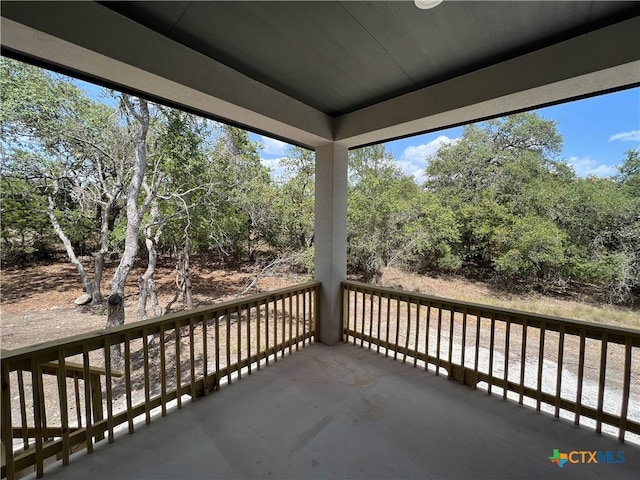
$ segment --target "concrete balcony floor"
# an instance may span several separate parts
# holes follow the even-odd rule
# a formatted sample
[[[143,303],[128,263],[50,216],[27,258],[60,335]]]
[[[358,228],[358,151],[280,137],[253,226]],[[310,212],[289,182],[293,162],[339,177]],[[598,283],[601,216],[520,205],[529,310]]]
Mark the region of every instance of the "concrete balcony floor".
[[[184,405],[182,411],[172,411],[165,419],[157,418],[148,426],[138,426],[134,435],[121,435],[114,443],[100,442],[92,455],[73,455],[69,467],[54,466],[45,472],[45,479],[126,479],[283,478],[318,479],[337,478],[534,479],[640,478],[640,449],[549,416],[453,382],[352,345],[342,344],[331,347],[315,344],[209,396]],[[547,459],[557,447],[562,453],[576,450],[624,452],[626,460],[623,464],[567,464],[561,469]]]

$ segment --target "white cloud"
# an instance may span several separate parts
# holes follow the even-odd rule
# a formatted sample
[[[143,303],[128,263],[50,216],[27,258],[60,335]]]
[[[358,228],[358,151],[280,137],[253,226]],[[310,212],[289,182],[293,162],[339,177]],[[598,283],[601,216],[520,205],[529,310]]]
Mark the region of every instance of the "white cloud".
[[[635,131],[623,132],[612,135],[609,139],[609,142],[616,141],[629,141],[640,142],[640,130],[633,130]]]
[[[615,165],[610,165],[600,164],[591,158],[589,157],[574,157],[569,158],[567,161],[574,169],[577,175],[581,177],[591,176],[602,177],[608,177],[617,174],[617,169]]]
[[[443,145],[456,142],[459,139],[452,139],[446,136],[442,135],[427,143],[415,146],[408,146],[403,152],[402,158],[413,162],[418,161],[424,161],[427,157],[432,155]]]
[[[279,163],[283,157],[272,159],[266,159],[261,157],[261,163],[270,170],[272,178],[276,178],[284,174],[285,172],[284,168],[279,165]]]
[[[441,146],[457,142],[459,139],[455,138],[453,139],[443,135],[427,143],[414,146],[410,146],[404,149],[402,156],[397,161],[397,163],[405,174],[413,176],[420,185],[425,181],[424,171],[427,163],[426,159],[437,151]]]
[[[409,176],[413,176],[418,184],[422,184],[426,179],[424,174],[425,169],[425,165],[419,166],[413,164],[409,161],[400,160],[396,162],[402,170],[404,174]]]
[[[289,145],[287,143],[274,139],[265,136],[261,136],[261,140],[264,146],[261,151],[267,154],[278,155],[284,155]]]

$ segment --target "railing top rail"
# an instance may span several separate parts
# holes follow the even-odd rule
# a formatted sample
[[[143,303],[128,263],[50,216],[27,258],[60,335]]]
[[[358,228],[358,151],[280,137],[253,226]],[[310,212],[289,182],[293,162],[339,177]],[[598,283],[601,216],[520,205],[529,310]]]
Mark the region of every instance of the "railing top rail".
[[[640,346],[640,330],[592,323],[585,321],[526,311],[515,310],[503,307],[491,306],[402,290],[376,286],[354,281],[342,281],[343,286],[352,287],[359,291],[374,293],[382,293],[386,296],[397,299],[408,299],[414,303],[433,304],[459,312],[474,315],[479,314],[484,317],[494,317],[499,320],[510,321],[514,323],[520,323],[524,320],[536,322],[544,322],[547,327],[555,325],[562,325],[576,331],[584,330],[587,336],[599,335],[606,332],[610,340],[619,343],[624,343],[624,338],[630,337],[634,346]]]
[[[108,339],[114,340],[120,339],[127,333],[136,335],[143,331],[153,331],[166,324],[187,323],[190,319],[200,317],[211,318],[243,305],[250,305],[282,298],[284,296],[306,291],[319,287],[322,283],[315,280],[267,292],[243,297],[215,304],[203,306],[190,310],[173,313],[140,321],[133,322],[118,326],[86,333],[11,350],[1,350],[0,357],[3,362],[8,361],[12,364],[22,362],[27,359],[37,357],[47,362],[52,353],[63,349],[71,351],[87,343],[101,345]]]

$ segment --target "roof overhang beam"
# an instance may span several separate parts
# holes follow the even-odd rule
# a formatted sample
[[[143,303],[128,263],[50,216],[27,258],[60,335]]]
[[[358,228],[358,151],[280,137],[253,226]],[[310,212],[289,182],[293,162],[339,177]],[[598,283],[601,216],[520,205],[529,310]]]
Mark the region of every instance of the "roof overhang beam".
[[[332,118],[313,108],[126,18],[94,2],[7,2],[2,9],[2,48],[40,62],[117,88],[121,87],[214,118],[290,141],[303,146],[312,146],[329,141],[333,138]]]

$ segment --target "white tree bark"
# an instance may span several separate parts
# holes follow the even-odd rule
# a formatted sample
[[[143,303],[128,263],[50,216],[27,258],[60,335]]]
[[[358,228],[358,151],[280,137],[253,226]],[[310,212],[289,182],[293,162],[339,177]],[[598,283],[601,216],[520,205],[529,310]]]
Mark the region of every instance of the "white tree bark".
[[[71,263],[72,263],[80,275],[85,289],[86,293],[94,297],[94,285],[82,264],[75,253],[73,246],[61,226],[55,214],[55,203],[51,194],[48,197],[48,203],[47,214],[56,233],[62,242],[64,246]],[[57,185],[53,188],[57,190]]]
[[[148,262],[146,271],[139,280],[140,293],[137,316],[138,320],[143,320],[147,318],[147,299],[151,298],[151,306],[153,315],[157,317],[162,314],[162,310],[159,304],[155,283],[153,277],[156,269],[158,256],[157,245],[161,237],[164,225],[167,223],[162,217],[157,202],[153,202],[151,208],[151,217],[144,229],[145,235],[145,244],[147,248],[148,256]],[[156,229],[154,234],[153,231],[154,225]]]
[[[134,263],[138,250],[138,238],[140,231],[142,218],[151,200],[149,194],[140,205],[140,196],[146,170],[147,162],[146,154],[147,150],[146,142],[150,121],[150,116],[147,102],[142,99],[133,99],[124,93],[122,99],[128,113],[133,116],[137,124],[137,129],[135,139],[135,154],[132,175],[127,194],[126,211],[127,221],[124,251],[111,283],[111,295],[120,294],[124,298],[125,285]],[[107,325],[124,323],[124,316],[121,318],[107,319]]]

